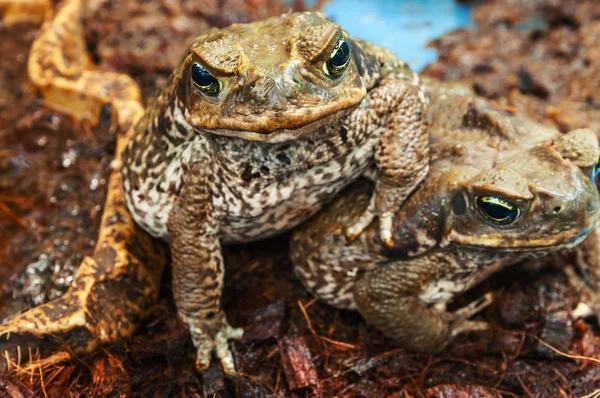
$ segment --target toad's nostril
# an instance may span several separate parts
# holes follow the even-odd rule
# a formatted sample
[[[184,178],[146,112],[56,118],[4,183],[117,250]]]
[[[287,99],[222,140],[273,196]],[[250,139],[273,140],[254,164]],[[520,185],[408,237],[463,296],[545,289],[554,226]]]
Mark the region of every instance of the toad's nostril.
[[[553,208],[553,212],[554,214],[558,214],[561,210],[562,209],[561,206],[557,206]]]

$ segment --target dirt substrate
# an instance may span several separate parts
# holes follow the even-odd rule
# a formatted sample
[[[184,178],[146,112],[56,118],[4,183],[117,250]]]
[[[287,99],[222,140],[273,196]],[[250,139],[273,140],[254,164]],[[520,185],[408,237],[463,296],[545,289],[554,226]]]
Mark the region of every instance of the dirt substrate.
[[[241,377],[225,377],[217,363],[201,377],[193,372],[193,350],[188,335],[176,318],[167,274],[159,302],[133,338],[84,357],[28,368],[28,373],[11,372],[0,377],[0,396],[27,396],[254,397],[466,397],[473,396],[592,397],[600,387],[600,365],[589,357],[600,358],[600,341],[593,322],[574,321],[570,314],[579,301],[579,293],[569,286],[564,272],[548,263],[563,265],[571,261],[568,255],[512,267],[470,293],[470,298],[490,289],[496,293],[495,303],[481,316],[494,326],[489,332],[461,336],[444,352],[435,356],[413,354],[394,347],[393,343],[365,324],[357,313],[340,311],[314,301],[293,276],[287,254],[287,237],[283,236],[266,242],[227,249],[226,260],[228,268],[224,305],[232,325],[246,328],[245,341],[231,343]],[[0,139],[0,314],[2,318],[62,294],[82,256],[91,252],[103,204],[114,139],[108,120],[96,128],[73,124],[67,117],[44,110],[25,80],[24,67],[36,27],[0,27]],[[592,1],[533,1],[501,0],[484,2],[473,13],[479,28],[452,32],[433,43],[441,55],[424,73],[444,79],[465,81],[486,97],[564,130],[587,126],[600,130],[600,9]],[[162,48],[177,18],[164,18],[165,3],[175,15],[187,2],[164,1],[145,6],[144,13],[156,26],[112,42],[104,31],[138,15],[139,10],[109,2],[88,20],[88,40],[97,60],[104,68],[130,72],[141,83],[146,97],[162,83],[174,59],[169,56],[152,65],[143,48]],[[257,16],[247,11],[196,20],[198,24],[221,24],[236,18],[246,20]]]

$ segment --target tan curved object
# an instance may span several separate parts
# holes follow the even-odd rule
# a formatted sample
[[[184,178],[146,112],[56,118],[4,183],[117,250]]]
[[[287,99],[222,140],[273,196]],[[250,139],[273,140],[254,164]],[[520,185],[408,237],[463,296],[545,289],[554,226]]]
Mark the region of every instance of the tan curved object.
[[[120,156],[130,136],[130,129],[144,112],[139,87],[129,76],[95,70],[86,52],[81,22],[82,0],[67,0],[59,9],[55,18],[44,23],[39,36],[32,46],[28,67],[29,76],[34,86],[40,90],[46,106],[92,123],[97,123],[103,106],[110,105],[120,133],[117,140],[114,166],[109,182],[104,212],[96,246],[92,255],[85,257],[76,273],[71,287],[63,296],[18,315],[0,328],[0,351],[7,361],[0,362],[0,369],[31,352],[38,352],[43,357],[51,355],[65,344],[71,352],[81,353],[90,352],[100,344],[114,342],[133,333],[140,318],[157,298],[162,272],[167,260],[166,247],[153,239],[135,224],[126,207],[121,186]]]
[[[20,23],[32,23],[36,25],[41,25],[47,17],[50,17],[52,13],[52,4],[50,0],[0,0],[0,9],[2,16],[2,21],[4,25],[11,26]]]

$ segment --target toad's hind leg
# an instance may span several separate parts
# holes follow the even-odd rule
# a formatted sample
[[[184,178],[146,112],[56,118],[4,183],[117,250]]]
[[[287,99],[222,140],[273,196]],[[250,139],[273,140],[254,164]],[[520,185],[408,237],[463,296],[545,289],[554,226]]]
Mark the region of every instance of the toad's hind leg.
[[[356,309],[354,297],[354,286],[358,274],[374,268],[384,259],[368,249],[367,239],[372,238],[367,231],[357,239],[350,243],[346,243],[346,239],[344,234],[346,227],[355,223],[365,211],[369,205],[369,196],[364,193],[369,191],[370,185],[366,180],[359,180],[343,191],[333,202],[307,222],[300,226],[293,232],[290,242],[290,255],[294,268],[294,272],[307,289],[324,302],[342,309]]]
[[[16,316],[0,327],[0,351],[8,361],[0,361],[0,368],[6,368],[10,362],[26,358],[30,352],[37,352],[42,356],[50,355],[61,346],[77,353],[89,352],[100,344],[114,341],[131,335],[144,312],[157,297],[162,272],[167,260],[166,248],[154,241],[135,224],[126,207],[121,185],[120,159],[122,151],[129,139],[129,134],[120,134],[117,141],[115,169],[110,177],[106,202],[97,244],[91,257],[85,257],[76,274],[69,290],[61,297]],[[96,121],[103,105],[111,105],[118,123],[120,133],[128,130],[143,113],[139,88],[128,76],[91,70],[86,57],[81,24],[81,0],[70,0],[64,3],[55,18],[44,25],[38,38],[33,44],[29,61],[29,75],[44,97],[44,103],[79,118],[86,118],[92,122]],[[67,38],[76,40],[75,46],[65,42]]]
[[[470,317],[480,311],[491,303],[491,295],[487,295],[480,299],[453,313],[447,312],[444,302],[429,306],[418,297],[425,282],[434,280],[440,276],[440,257],[424,256],[403,261],[394,261],[368,273],[358,280],[355,287],[355,296],[358,310],[366,321],[409,350],[431,353],[441,351],[458,334],[468,331],[487,329],[489,324],[479,321],[469,321]]]

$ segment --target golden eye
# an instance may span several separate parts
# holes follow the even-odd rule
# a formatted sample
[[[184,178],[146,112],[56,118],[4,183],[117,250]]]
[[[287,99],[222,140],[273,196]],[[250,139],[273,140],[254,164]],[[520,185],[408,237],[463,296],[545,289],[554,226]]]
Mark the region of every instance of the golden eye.
[[[329,57],[326,61],[323,66],[324,71],[329,77],[336,78],[342,75],[349,63],[350,59],[350,49],[347,43],[342,36],[340,36],[333,49]]]
[[[491,223],[498,225],[506,225],[512,223],[519,217],[521,212],[518,206],[498,197],[492,196],[482,196],[476,198],[476,206],[480,214],[483,218]]]
[[[216,96],[220,92],[222,87],[220,81],[210,74],[206,68],[205,68],[197,62],[192,64],[191,69],[191,77],[196,87],[206,95],[209,96]]]

